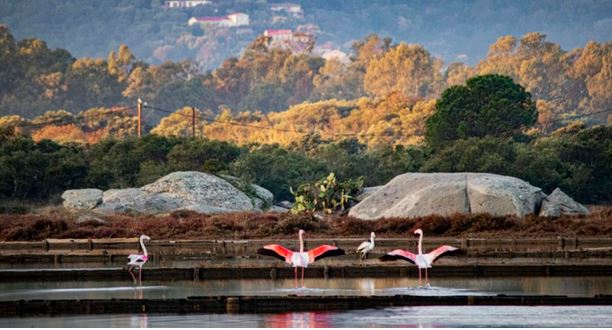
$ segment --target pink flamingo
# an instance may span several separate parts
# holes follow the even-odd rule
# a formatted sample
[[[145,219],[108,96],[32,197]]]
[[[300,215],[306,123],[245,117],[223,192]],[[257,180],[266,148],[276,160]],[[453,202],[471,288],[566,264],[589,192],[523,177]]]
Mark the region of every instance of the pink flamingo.
[[[305,252],[304,247],[303,235],[305,231],[300,229],[298,235],[299,237],[300,247],[299,251],[292,251],[280,245],[276,244],[265,245],[264,247],[257,250],[258,255],[259,254],[276,257],[294,266],[294,279],[295,287],[297,287],[297,267],[302,267],[302,286],[304,286],[304,269],[311,263],[315,261],[326,257],[344,255],[345,251],[335,246],[327,245],[322,245]]]
[[[146,248],[144,244],[145,241],[150,241],[150,237],[143,234],[140,237],[139,241],[143,251],[143,254],[130,254],[128,257],[128,261],[127,265],[130,266],[128,270],[133,279],[136,284],[137,281],[135,276],[132,272],[132,268],[137,267],[139,270],[139,282],[142,287],[141,275],[142,267],[148,260],[148,256]]]
[[[455,247],[447,245],[441,246],[426,254],[423,254],[422,249],[423,232],[420,228],[414,231],[414,235],[419,235],[418,248],[418,254],[416,255],[406,250],[398,249],[392,251],[382,256],[379,260],[384,261],[392,261],[402,259],[414,264],[416,264],[419,270],[419,288],[421,285],[421,269],[425,269],[426,286],[429,286],[428,273],[428,268],[432,268],[432,263],[444,254],[449,255],[456,250],[456,254],[463,252]]]

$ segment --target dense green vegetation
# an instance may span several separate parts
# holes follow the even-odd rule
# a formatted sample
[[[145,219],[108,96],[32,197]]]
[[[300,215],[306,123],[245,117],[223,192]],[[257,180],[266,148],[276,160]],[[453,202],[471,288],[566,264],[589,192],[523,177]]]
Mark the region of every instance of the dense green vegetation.
[[[98,187],[102,189],[131,187],[146,184],[172,171],[181,170],[195,170],[234,175],[264,186],[273,192],[277,200],[293,199],[289,187],[297,188],[302,183],[316,181],[334,171],[339,182],[364,176],[365,186],[384,184],[394,176],[409,171],[462,171],[489,172],[515,176],[526,180],[550,193],[555,187],[559,187],[581,202],[592,203],[612,200],[612,126],[589,128],[578,128],[547,137],[520,139],[502,137],[472,138],[455,141],[442,148],[391,146],[369,149],[354,140],[345,140],[340,142],[326,141],[311,137],[298,146],[283,147],[276,145],[253,145],[242,147],[214,140],[164,137],[149,135],[143,138],[107,139],[90,146],[67,144],[62,145],[46,140],[35,142],[29,137],[18,135],[4,128],[0,136],[0,194],[3,198],[20,199],[48,199],[70,188]]]
[[[515,83],[508,77],[497,75],[484,75],[468,79],[465,86],[460,85],[451,87],[444,92],[436,105],[436,112],[427,119],[427,142],[433,145],[439,145],[446,142],[473,137],[483,137],[490,136],[505,137],[517,135],[526,127],[533,125],[536,121],[537,111],[529,93],[525,92],[521,86]]]

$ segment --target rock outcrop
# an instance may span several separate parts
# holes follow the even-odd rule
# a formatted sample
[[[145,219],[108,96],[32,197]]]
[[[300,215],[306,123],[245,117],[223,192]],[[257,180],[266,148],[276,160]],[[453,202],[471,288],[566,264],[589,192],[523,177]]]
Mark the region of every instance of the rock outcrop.
[[[246,193],[240,190],[226,180],[210,174],[192,171],[176,172],[167,175],[152,183],[139,188],[113,189],[103,192],[96,189],[82,189],[75,192],[94,190],[99,191],[99,201],[93,206],[89,208],[94,212],[104,214],[110,214],[131,212],[151,214],[166,213],[181,210],[190,210],[200,213],[208,214],[249,211],[259,211],[257,198],[261,207],[272,204],[273,197],[271,193],[262,187],[256,186],[251,189],[256,192],[257,197],[250,198]],[[68,197],[79,194],[67,191],[63,193]],[[63,202],[69,205],[73,205],[72,199]]]
[[[374,193],[384,186],[380,185],[382,186],[364,187],[362,190],[355,198],[358,202],[363,200]]]
[[[479,213],[489,213],[495,215],[512,215],[521,216],[536,213],[545,195],[540,188],[535,187],[518,178],[486,173],[407,173],[398,176],[355,206],[350,210],[349,215],[361,219],[370,220],[393,217],[415,217],[436,214],[441,215]]]
[[[101,203],[103,199],[103,191],[98,189],[76,189],[74,190],[67,190],[62,194],[63,202],[63,206],[68,209],[79,210],[88,210],[92,209]]]
[[[533,186],[522,180],[514,177],[483,173],[467,173],[467,196],[469,203],[471,213],[487,213],[495,215],[509,215],[524,216],[528,214],[536,214],[540,206],[541,201],[547,196],[540,188]]]
[[[557,188],[542,201],[541,208],[539,215],[547,217],[554,217],[562,215],[570,215],[589,214],[590,212],[586,207],[575,201],[558,188]]]

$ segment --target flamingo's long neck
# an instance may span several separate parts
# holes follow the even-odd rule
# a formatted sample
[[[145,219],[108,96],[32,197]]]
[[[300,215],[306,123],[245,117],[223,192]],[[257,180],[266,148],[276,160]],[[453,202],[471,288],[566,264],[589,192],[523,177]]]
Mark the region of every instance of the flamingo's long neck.
[[[143,238],[141,236],[140,240],[140,244],[143,250],[144,255],[147,256],[148,256],[148,254],[146,248],[144,244]]]
[[[304,251],[304,244],[302,234],[303,236],[302,232],[299,232],[300,249],[300,253],[303,253]]]
[[[419,233],[418,250],[418,254],[420,255],[424,254],[422,252],[422,242],[423,234],[421,233]]]
[[[374,237],[375,239],[374,234],[371,234],[371,239],[370,240],[373,247],[374,245]]]

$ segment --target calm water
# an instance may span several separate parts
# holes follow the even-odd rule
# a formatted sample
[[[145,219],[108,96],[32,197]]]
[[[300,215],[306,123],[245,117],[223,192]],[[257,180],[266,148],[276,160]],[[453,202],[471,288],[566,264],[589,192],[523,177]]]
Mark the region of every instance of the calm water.
[[[612,294],[612,277],[596,276],[594,277],[530,277],[520,278],[512,277],[431,279],[431,288],[418,288],[418,280],[411,278],[365,278],[305,279],[305,288],[295,289],[293,279],[279,280],[274,281],[265,279],[251,280],[214,280],[192,281],[144,281],[142,287],[135,288],[130,281],[102,281],[22,282],[0,283],[0,300],[39,299],[99,299],[122,298],[159,298],[163,299],[184,298],[191,296],[238,295],[284,295],[291,294],[314,295],[385,295],[404,294],[427,295],[453,295],[530,294],[538,294],[580,296],[592,296],[596,294]]]
[[[143,287],[133,288],[130,282],[111,281],[71,282],[45,282],[41,283],[25,282],[0,283],[0,300],[33,299],[181,298],[192,296],[223,295],[388,295],[392,294],[435,295],[544,294],[578,296],[592,296],[596,294],[612,294],[612,277],[597,276],[593,277],[577,277],[475,278],[432,279],[432,288],[417,288],[418,281],[410,278],[309,279],[305,281],[306,288],[293,289],[293,279],[281,280],[223,280],[185,281],[145,281]],[[140,314],[10,318],[0,318],[0,327],[236,327],[471,327],[612,327],[612,306],[424,306],[420,307],[399,307],[348,311],[269,314],[192,314],[186,315],[164,314]]]
[[[612,306],[560,306],[556,307],[546,306],[428,306],[426,307],[401,307],[334,312],[310,312],[271,314],[231,314],[149,315],[145,314],[129,315],[105,315],[0,319],[0,327],[317,327],[321,328],[328,327],[608,327],[612,326]]]

